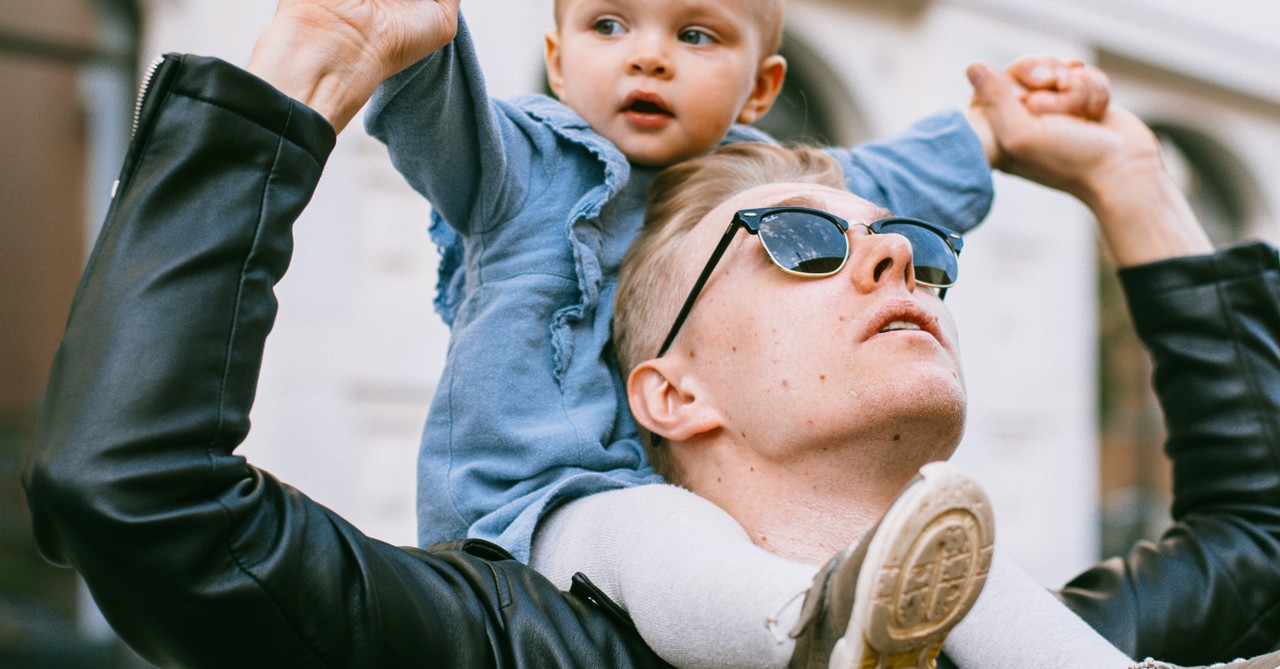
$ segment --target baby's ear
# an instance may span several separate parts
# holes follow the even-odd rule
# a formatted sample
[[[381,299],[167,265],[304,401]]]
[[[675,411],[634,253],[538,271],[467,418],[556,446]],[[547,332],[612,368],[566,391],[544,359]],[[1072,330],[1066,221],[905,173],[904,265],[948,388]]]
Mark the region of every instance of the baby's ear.
[[[780,55],[774,54],[764,59],[758,68],[751,93],[739,114],[737,122],[743,124],[751,124],[766,114],[775,102],[784,82],[787,68],[786,60]]]
[[[672,441],[683,441],[721,426],[719,415],[696,389],[696,381],[668,357],[645,361],[632,370],[626,383],[630,407],[638,423],[651,433]]]
[[[547,73],[548,85],[558,98],[563,99],[564,81],[560,47],[560,37],[557,30],[551,29],[544,34],[544,57]]]

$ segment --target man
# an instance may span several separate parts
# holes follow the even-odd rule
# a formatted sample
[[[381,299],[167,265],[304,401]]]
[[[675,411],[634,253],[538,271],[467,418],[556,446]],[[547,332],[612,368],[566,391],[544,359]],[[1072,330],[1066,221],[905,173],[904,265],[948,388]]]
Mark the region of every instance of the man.
[[[949,457],[959,441],[966,411],[954,324],[939,294],[933,258],[946,239],[871,233],[852,224],[843,268],[822,279],[779,270],[767,234],[725,233],[726,223],[798,206],[826,211],[854,224],[882,220],[889,214],[821,179],[777,177],[785,169],[750,169],[724,163],[765,164],[767,155],[721,155],[668,172],[653,187],[652,214],[621,272],[614,335],[634,414],[643,427],[661,438],[654,457],[668,478],[721,505],[762,545],[788,557],[815,562],[856,538],[923,463]],[[1001,167],[1074,194],[1092,209],[1131,298],[1139,332],[1156,357],[1158,389],[1169,420],[1169,452],[1175,463],[1175,527],[1160,540],[1082,574],[1061,592],[1066,603],[1130,657],[1156,656],[1186,663],[1217,661],[1274,650],[1280,642],[1280,579],[1274,566],[1280,547],[1280,373],[1277,257],[1275,250],[1258,244],[1213,254],[1207,239],[1162,163],[1155,137],[1134,116],[1116,108],[1096,124],[1027,116],[1008,83],[983,65],[969,73],[1009,160]],[[706,283],[689,290],[706,267]],[[708,261],[719,240],[725,252]]]
[[[662,666],[633,633],[576,596],[566,595],[495,548],[479,542],[425,551],[395,548],[367,538],[336,516],[231,454],[245,434],[263,343],[275,312],[271,289],[289,261],[291,223],[308,200],[335,137],[398,56],[411,63],[419,54],[395,49],[393,56],[345,51],[355,62],[333,57],[332,41],[307,34],[306,22],[277,21],[260,42],[250,66],[276,87],[220,62],[189,57],[167,57],[149,80],[136,133],[108,219],[76,301],[53,374],[26,481],[40,544],[48,556],[79,569],[110,622],[132,646],[157,664],[188,666]],[[413,3],[438,30],[417,46],[429,52],[448,34],[452,8],[434,3]],[[374,14],[363,18],[387,31]]]

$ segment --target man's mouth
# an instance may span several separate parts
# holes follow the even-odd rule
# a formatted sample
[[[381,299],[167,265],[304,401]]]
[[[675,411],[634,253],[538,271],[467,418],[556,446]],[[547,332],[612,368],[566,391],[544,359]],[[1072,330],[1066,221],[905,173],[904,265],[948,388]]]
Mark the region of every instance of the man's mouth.
[[[913,302],[904,300],[894,300],[880,306],[870,320],[864,338],[869,338],[879,334],[899,332],[924,332],[941,341],[942,335],[937,318]]]
[[[922,330],[921,326],[913,322],[897,320],[898,321],[893,321],[880,328],[879,333],[883,333],[908,330],[911,331],[918,331]]]

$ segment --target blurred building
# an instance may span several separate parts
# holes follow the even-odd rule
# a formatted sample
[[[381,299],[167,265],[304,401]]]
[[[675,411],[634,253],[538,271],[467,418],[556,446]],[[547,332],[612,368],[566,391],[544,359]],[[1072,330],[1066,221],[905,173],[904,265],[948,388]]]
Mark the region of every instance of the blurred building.
[[[1280,240],[1280,103],[1280,5],[1264,0],[791,0],[784,52],[792,66],[784,98],[763,125],[778,136],[849,144],[894,133],[923,115],[969,101],[964,65],[978,59],[1001,65],[1029,52],[1078,57],[1108,69],[1118,102],[1137,112],[1161,134],[1170,161],[1218,244],[1254,239]],[[135,662],[115,647],[68,572],[44,566],[34,555],[17,473],[69,302],[125,149],[137,77],[148,60],[162,51],[192,51],[244,63],[272,4],[239,0],[7,0],[0,21],[0,114],[9,124],[0,138],[0,460],[0,666],[103,666]],[[1168,469],[1160,452],[1161,418],[1146,389],[1148,364],[1133,338],[1087,211],[1065,195],[997,175],[997,204],[989,220],[966,244],[964,281],[947,298],[963,333],[972,418],[957,460],[986,484],[995,501],[1003,544],[1036,576],[1049,586],[1167,524]],[[278,290],[283,303],[268,355],[246,455],[380,537],[398,543],[413,543],[414,463],[419,431],[441,367],[447,332],[430,310],[436,256],[426,237],[427,207],[390,167],[383,148],[354,125],[343,135],[314,201],[296,228],[296,260]],[[491,0],[465,7],[492,90],[499,96],[544,90],[541,34],[551,23],[551,0]],[[48,643],[74,629],[85,644]]]

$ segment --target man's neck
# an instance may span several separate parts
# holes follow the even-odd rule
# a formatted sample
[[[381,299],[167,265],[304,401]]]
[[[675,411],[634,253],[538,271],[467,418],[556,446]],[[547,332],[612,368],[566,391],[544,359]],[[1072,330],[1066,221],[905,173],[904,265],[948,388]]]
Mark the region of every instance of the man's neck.
[[[782,463],[750,457],[728,445],[705,445],[715,451],[703,452],[703,468],[687,473],[686,486],[727,510],[744,527],[755,544],[789,559],[816,564],[824,562],[857,539],[878,520],[920,466],[934,457],[925,457],[918,463],[899,452],[892,458],[866,457],[878,449],[860,443],[858,453],[849,452],[853,447],[817,450],[804,460]]]

